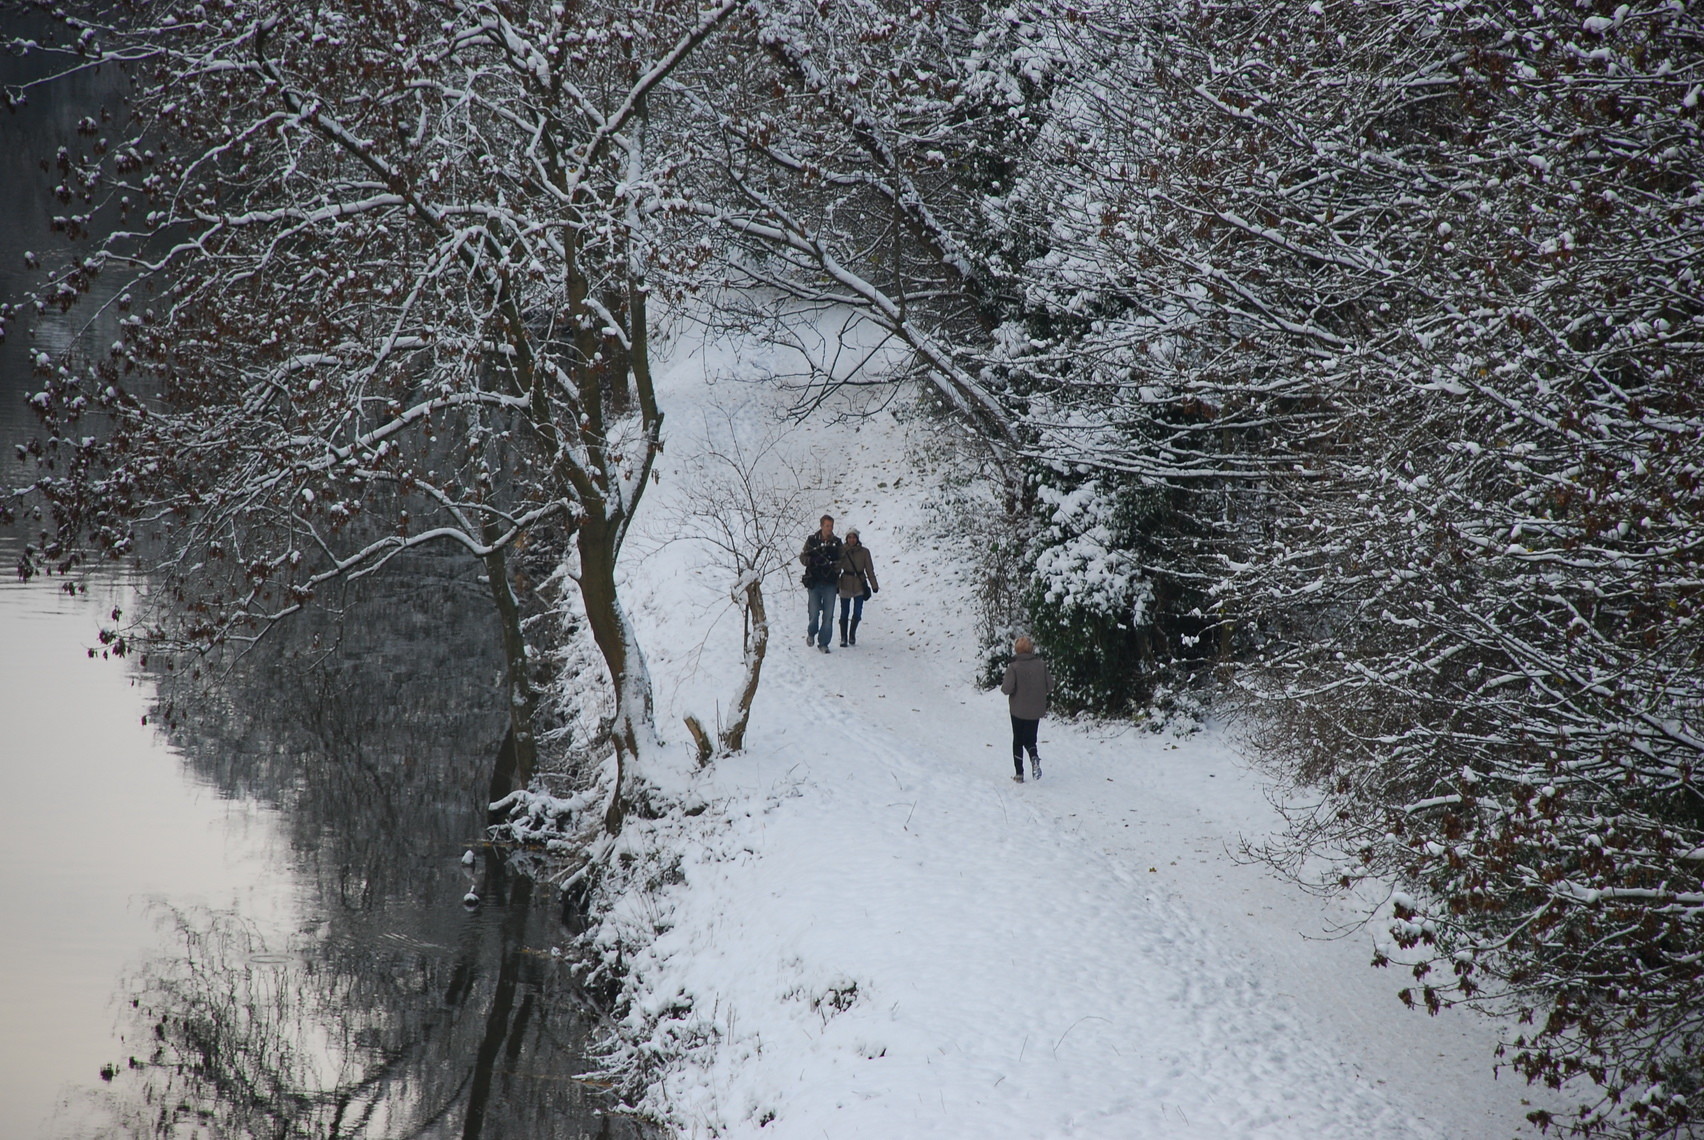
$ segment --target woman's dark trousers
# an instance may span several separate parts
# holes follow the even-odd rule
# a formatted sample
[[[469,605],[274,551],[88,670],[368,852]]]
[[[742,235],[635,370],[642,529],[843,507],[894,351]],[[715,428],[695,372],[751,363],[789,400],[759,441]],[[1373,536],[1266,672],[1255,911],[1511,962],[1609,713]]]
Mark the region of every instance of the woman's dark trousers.
[[[1023,754],[1026,749],[1035,764],[1039,766],[1039,758],[1037,752],[1037,739],[1039,719],[1030,719],[1011,716],[1013,742],[1012,746],[1016,775],[1021,778],[1024,774]]]
[[[839,626],[843,645],[855,645],[857,628],[860,622],[864,600],[863,596],[846,597],[842,596],[839,600],[840,611]]]

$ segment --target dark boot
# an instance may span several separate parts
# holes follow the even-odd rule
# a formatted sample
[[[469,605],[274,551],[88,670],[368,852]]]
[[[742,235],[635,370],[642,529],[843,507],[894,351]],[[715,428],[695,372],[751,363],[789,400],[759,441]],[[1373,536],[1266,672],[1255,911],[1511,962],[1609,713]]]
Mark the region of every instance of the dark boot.
[[[848,647],[848,618],[839,618],[840,640],[840,647]]]
[[[851,620],[848,632],[848,640],[850,645],[856,646],[856,634],[861,618],[855,617]]]
[[[1014,782],[1024,783],[1024,777],[1023,756],[1021,752],[1014,757],[1015,773],[1013,777]]]

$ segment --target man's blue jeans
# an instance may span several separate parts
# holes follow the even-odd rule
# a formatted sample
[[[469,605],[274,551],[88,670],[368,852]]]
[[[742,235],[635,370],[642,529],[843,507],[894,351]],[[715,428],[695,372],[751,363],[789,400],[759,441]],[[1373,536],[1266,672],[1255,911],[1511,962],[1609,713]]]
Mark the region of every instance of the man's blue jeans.
[[[830,643],[834,603],[838,590],[837,583],[831,583],[809,586],[809,621],[806,640],[816,639],[821,646],[826,648]]]

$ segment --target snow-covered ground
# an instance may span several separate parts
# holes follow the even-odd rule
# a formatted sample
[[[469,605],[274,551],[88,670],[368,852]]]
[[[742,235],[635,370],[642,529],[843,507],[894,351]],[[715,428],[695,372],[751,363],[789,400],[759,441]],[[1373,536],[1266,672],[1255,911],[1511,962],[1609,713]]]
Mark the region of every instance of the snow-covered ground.
[[[794,456],[819,458],[838,485],[820,504],[871,547],[883,589],[867,608],[857,647],[823,655],[804,645],[804,593],[788,573],[769,588],[774,636],[745,754],[719,761],[697,781],[707,811],[630,824],[632,845],[684,851],[679,875],[616,900],[603,933],[623,939],[634,1010],[627,1027],[670,1058],[643,1106],[691,1136],[918,1138],[1146,1137],[1465,1140],[1536,1134],[1524,1121],[1528,1088],[1513,1074],[1492,1078],[1494,1027],[1462,1011],[1431,1019],[1399,1005],[1400,972],[1371,970],[1368,935],[1327,936],[1349,915],[1234,857],[1239,843],[1277,825],[1259,782],[1217,729],[1182,737],[1093,722],[1043,721],[1041,782],[1012,783],[1005,699],[973,687],[975,644],[966,573],[979,551],[920,538],[935,478],[905,445],[905,428],[885,410],[863,423],[810,422],[786,439]],[[715,354],[682,358],[664,394],[674,432],[653,502],[651,554],[630,560],[629,601],[651,657],[664,735],[683,750],[682,712],[709,714],[730,695],[740,632],[720,576],[686,544],[666,545],[669,495],[690,478],[695,433],[711,400],[740,405],[733,422],[761,432],[774,401],[743,385],[701,383],[728,360]],[[797,523],[800,543],[815,523],[815,509]]]

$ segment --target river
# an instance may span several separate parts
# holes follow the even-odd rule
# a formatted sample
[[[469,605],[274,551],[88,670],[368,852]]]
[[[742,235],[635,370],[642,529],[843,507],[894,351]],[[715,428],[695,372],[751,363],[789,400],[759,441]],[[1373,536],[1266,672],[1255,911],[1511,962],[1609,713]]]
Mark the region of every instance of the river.
[[[0,1140],[155,1137],[560,1138],[641,1136],[582,1074],[595,1013],[558,950],[570,941],[554,899],[533,899],[529,882],[462,863],[480,839],[485,785],[504,722],[496,648],[482,587],[460,563],[423,558],[385,584],[337,599],[215,677],[166,676],[156,663],[91,656],[102,617],[134,594],[123,566],[75,582],[14,579],[20,535],[0,531],[0,861]],[[50,246],[48,179],[34,162],[112,94],[91,78],[0,120],[0,301],[27,286],[23,252]],[[12,446],[31,431],[29,352],[65,343],[77,330],[52,315],[30,330],[14,323],[0,352],[0,485],[21,477]],[[0,54],[0,82],[18,82],[32,64]]]

